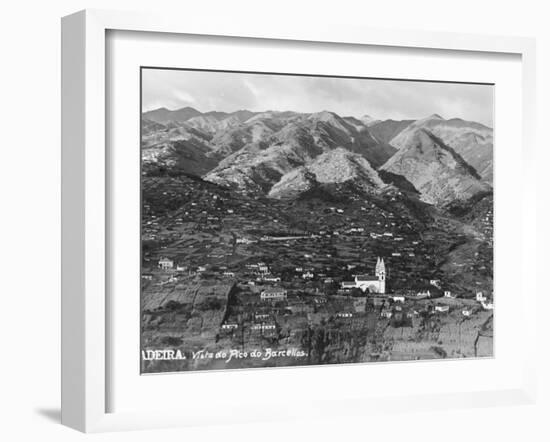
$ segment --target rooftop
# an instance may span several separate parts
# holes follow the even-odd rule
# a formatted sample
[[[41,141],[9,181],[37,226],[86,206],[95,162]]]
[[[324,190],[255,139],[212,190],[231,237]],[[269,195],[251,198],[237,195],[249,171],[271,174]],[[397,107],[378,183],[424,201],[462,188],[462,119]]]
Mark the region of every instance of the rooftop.
[[[361,281],[377,281],[378,279],[376,276],[372,275],[356,275],[356,280]]]
[[[263,290],[263,293],[269,293],[267,294],[274,293],[278,293],[285,292],[287,291],[283,288],[270,288],[272,289],[267,289]]]

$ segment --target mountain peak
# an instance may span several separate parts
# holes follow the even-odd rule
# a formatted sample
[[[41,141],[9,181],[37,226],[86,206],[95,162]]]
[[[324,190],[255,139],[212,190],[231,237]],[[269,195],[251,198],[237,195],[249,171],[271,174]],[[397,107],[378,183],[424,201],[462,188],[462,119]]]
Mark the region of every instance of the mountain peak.
[[[292,171],[281,178],[281,180],[274,186],[270,195],[279,197],[289,194],[288,189],[294,189],[289,193],[293,194],[296,189],[310,188],[313,183],[328,184],[344,183],[349,181],[353,181],[360,185],[373,190],[378,190],[386,186],[376,172],[365,158],[342,147],[341,146],[317,156],[312,162],[300,168],[300,172]]]
[[[311,162],[282,176],[279,182],[274,185],[269,193],[269,197],[282,199],[295,198],[301,194],[314,188],[319,185],[352,182],[364,190],[378,191],[386,186],[376,172],[365,158],[342,147],[338,147],[318,156]]]
[[[312,113],[307,119],[315,124],[321,124],[330,126],[345,133],[349,135],[351,131],[355,131],[354,127],[348,122],[336,113],[328,111],[321,111],[323,112]]]
[[[342,117],[340,117],[335,113],[330,111],[324,110],[323,111],[312,113],[309,117],[310,120],[329,121],[336,119],[340,119]]]
[[[435,113],[433,114],[432,114],[428,117],[426,118],[429,119],[443,119],[439,114]]]
[[[195,109],[191,107],[184,107],[176,110],[172,110],[162,107],[157,109],[146,112],[145,111],[142,115],[150,120],[160,123],[165,123],[170,121],[183,122],[189,119],[203,114]]]
[[[369,115],[365,114],[360,119],[365,126],[369,127],[381,121],[379,120],[374,118]]]
[[[408,134],[400,150],[383,165],[383,170],[403,176],[412,183],[421,194],[423,201],[434,204],[440,204],[455,200],[465,200],[481,192],[486,192],[489,186],[482,182],[476,170],[471,166],[451,147],[447,145],[428,129],[421,127]]]
[[[405,128],[388,141],[393,146],[398,149],[410,144],[411,140],[417,130],[424,128],[443,142],[446,146],[450,147],[464,159],[469,164],[474,167],[479,174],[486,182],[490,184],[492,180],[493,156],[493,130],[479,123],[458,118],[444,119],[439,114],[434,114],[429,117],[414,122]]]

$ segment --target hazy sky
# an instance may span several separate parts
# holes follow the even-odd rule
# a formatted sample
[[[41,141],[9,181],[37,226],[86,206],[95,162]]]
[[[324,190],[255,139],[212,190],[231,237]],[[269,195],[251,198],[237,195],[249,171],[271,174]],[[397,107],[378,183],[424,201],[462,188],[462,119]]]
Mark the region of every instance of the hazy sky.
[[[418,119],[436,113],[445,118],[457,117],[482,123],[493,127],[493,86],[481,85],[403,81],[292,76],[152,69],[144,69],[142,73],[143,112],[164,106],[171,110],[190,106],[202,112],[214,110],[229,112],[242,109],[257,111],[271,110],[304,112],[308,113],[329,110],[343,116],[359,117],[367,114],[377,119]]]

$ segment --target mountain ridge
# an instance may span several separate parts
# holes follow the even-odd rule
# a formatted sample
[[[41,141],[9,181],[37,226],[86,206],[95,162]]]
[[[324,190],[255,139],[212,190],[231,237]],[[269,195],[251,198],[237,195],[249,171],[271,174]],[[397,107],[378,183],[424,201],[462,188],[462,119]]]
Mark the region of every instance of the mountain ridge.
[[[351,116],[343,117],[329,110],[311,113],[299,113],[291,111],[276,111],[254,112],[241,109],[232,113],[213,111],[201,113],[190,106],[173,111],[164,108],[142,113],[142,144],[144,162],[151,171],[155,162],[163,169],[197,175],[208,181],[241,191],[268,195],[284,194],[284,185],[306,189],[321,184],[345,182],[357,155],[368,165],[362,169],[371,170],[376,174],[356,174],[358,179],[364,179],[367,188],[375,189],[377,180],[411,194],[418,194],[425,202],[441,205],[455,199],[462,200],[490,188],[492,173],[492,144],[492,129],[481,124],[456,118],[446,120],[436,113],[418,120],[377,120],[368,116],[363,120]],[[334,167],[326,162],[320,167],[323,158],[329,158],[336,163]],[[151,119],[151,111],[156,119],[167,120],[162,123]],[[442,182],[444,176],[449,182]]]
[[[493,130],[487,126],[480,123],[465,120],[458,118],[444,119],[436,114],[413,122],[397,134],[388,142],[397,149],[401,149],[404,145],[408,144],[416,129],[426,129],[443,141],[445,145],[451,147],[462,156],[464,160],[473,166],[486,183],[491,183],[493,175]]]
[[[407,139],[407,143],[402,145],[399,151],[382,166],[383,170],[403,176],[414,185],[421,194],[421,199],[426,202],[440,205],[455,200],[465,200],[481,192],[487,192],[491,187],[482,181],[480,176],[473,166],[469,164],[451,147],[445,144],[442,140],[425,128],[417,128]]]

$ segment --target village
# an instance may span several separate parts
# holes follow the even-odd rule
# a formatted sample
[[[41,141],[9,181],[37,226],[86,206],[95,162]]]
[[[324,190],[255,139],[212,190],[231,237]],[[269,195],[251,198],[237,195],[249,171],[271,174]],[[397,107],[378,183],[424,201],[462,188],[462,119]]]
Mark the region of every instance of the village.
[[[149,178],[144,200],[142,275],[145,344],[153,347],[169,336],[168,342],[198,348],[211,341],[213,347],[293,346],[308,349],[308,363],[334,363],[350,361],[401,360],[436,357],[460,357],[492,355],[492,345],[481,343],[492,338],[492,268],[487,267],[493,229],[482,228],[492,222],[492,212],[467,225],[468,229],[476,229],[474,236],[453,219],[421,215],[397,192],[383,200],[340,189],[331,189],[346,197],[332,200],[268,201],[260,197],[230,192],[196,180],[181,178],[155,183],[163,178]],[[216,286],[214,309],[196,308],[196,292],[188,287],[199,287],[206,293],[211,286]],[[439,338],[449,327],[460,327],[464,342],[455,342],[457,337],[449,332],[449,342]],[[178,315],[178,322],[162,321],[162,315]],[[463,279],[464,269],[471,275],[469,280]],[[208,320],[197,321],[197,316],[208,316]],[[331,337],[316,343],[327,332]],[[398,340],[392,332],[402,331]]]

